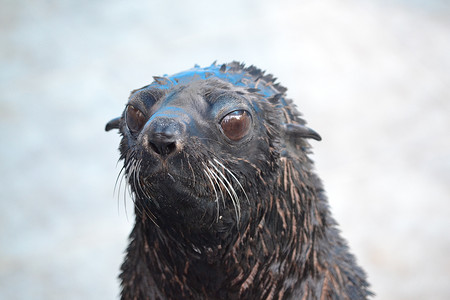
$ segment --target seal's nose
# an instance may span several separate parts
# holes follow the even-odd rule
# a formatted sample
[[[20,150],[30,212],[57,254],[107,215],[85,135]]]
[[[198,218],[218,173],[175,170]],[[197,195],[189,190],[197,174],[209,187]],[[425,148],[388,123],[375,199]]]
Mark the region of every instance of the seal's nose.
[[[179,147],[185,131],[185,127],[183,123],[175,119],[164,117],[158,117],[150,121],[148,125],[147,132],[147,143],[150,149],[156,153],[161,156],[166,156],[176,151]]]

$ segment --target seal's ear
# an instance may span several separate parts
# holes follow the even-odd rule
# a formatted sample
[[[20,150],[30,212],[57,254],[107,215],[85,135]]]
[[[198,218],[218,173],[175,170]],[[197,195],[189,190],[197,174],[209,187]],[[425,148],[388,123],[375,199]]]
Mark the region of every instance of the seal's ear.
[[[321,141],[321,136],[316,132],[310,128],[300,124],[285,124],[284,123],[283,128],[285,135],[286,135],[295,139],[296,138],[310,138],[314,139],[318,141]]]
[[[120,123],[121,117],[117,117],[109,121],[106,125],[105,130],[108,131],[112,130],[113,129],[119,129],[120,127]]]

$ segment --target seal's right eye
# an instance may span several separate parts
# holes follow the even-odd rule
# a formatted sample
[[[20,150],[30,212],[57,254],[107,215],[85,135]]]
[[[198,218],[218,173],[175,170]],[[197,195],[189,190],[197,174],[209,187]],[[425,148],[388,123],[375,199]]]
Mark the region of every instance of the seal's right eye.
[[[251,119],[250,115],[247,111],[243,110],[238,110],[230,113],[223,118],[220,123],[223,132],[229,139],[233,141],[237,141],[241,140],[245,136],[246,136],[250,129],[251,125]]]
[[[127,105],[126,116],[126,120],[127,126],[132,133],[136,133],[140,131],[145,124],[146,122],[146,118],[142,112],[138,109],[131,105]]]

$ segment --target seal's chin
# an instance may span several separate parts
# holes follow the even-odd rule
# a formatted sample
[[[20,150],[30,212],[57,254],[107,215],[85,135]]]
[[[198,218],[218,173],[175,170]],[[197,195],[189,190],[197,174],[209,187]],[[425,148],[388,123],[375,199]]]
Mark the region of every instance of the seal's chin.
[[[216,200],[210,192],[207,186],[203,186],[201,183],[195,182],[190,178],[183,177],[167,172],[160,172],[142,179],[143,186],[153,213],[161,216],[168,220],[176,219],[177,222],[190,223],[197,222],[201,217],[204,221],[208,219],[214,219],[216,216]]]

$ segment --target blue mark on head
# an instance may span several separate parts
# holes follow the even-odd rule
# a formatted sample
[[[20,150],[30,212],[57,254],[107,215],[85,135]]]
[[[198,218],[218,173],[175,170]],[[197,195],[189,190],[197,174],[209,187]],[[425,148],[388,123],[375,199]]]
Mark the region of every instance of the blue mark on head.
[[[212,64],[211,66],[202,68],[196,65],[192,69],[169,76],[165,76],[164,78],[160,78],[156,77],[154,82],[151,83],[150,87],[166,90],[168,90],[178,85],[182,85],[199,80],[205,80],[214,77],[230,83],[236,86],[251,88],[255,88],[259,90],[258,93],[263,95],[266,99],[280,92],[270,85],[258,84],[255,80],[256,78],[244,70],[234,70],[230,71],[230,67],[225,65],[219,66]],[[283,96],[280,101],[285,107],[287,104]]]

